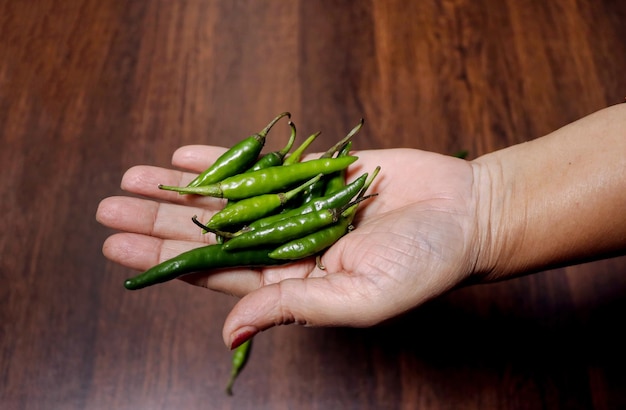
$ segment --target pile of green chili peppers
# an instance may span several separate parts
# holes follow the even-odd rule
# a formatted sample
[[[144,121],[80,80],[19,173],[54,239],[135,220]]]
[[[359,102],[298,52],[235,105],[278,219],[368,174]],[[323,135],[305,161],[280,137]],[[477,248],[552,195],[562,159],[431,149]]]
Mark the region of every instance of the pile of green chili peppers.
[[[235,267],[258,267],[284,264],[320,254],[353,228],[352,223],[360,202],[372,196],[365,194],[380,168],[376,168],[371,175],[366,172],[348,184],[345,171],[359,158],[351,154],[352,138],[363,127],[363,119],[344,137],[317,158],[303,160],[305,151],[320,133],[313,134],[292,151],[296,138],[296,128],[292,121],[288,122],[291,132],[287,144],[281,150],[262,154],[266,137],[271,128],[282,118],[292,116],[287,111],[275,117],[263,130],[236,143],[223,154],[208,168],[185,186],[171,186],[159,185],[159,189],[178,192],[182,195],[200,195],[227,199],[226,205],[206,222],[199,221],[194,215],[191,219],[203,232],[215,234],[217,243],[190,250],[163,262],[125,281],[124,286],[131,291],[172,280],[186,274]],[[322,267],[318,258],[318,266]]]
[[[360,202],[375,195],[364,195],[381,168],[375,168],[371,174],[364,173],[348,183],[345,171],[359,158],[351,154],[352,137],[358,133],[363,125],[363,119],[344,137],[317,158],[303,160],[305,152],[321,133],[312,134],[295,149],[296,131],[289,112],[283,112],[277,116],[261,131],[239,141],[218,158],[214,163],[184,187],[159,185],[159,189],[175,191],[182,195],[200,195],[227,199],[226,205],[206,222],[199,221],[195,215],[191,217],[192,222],[205,233],[216,234],[216,243],[191,250],[165,261],[123,282],[126,289],[135,290],[172,280],[186,274],[236,267],[258,267],[284,264],[315,256],[318,267],[324,269],[319,256],[353,228],[353,220]],[[282,150],[263,153],[267,134],[278,121],[289,117],[290,137]],[[238,347],[233,353],[232,373],[226,391],[231,395],[233,382],[247,361],[251,346],[251,340]]]

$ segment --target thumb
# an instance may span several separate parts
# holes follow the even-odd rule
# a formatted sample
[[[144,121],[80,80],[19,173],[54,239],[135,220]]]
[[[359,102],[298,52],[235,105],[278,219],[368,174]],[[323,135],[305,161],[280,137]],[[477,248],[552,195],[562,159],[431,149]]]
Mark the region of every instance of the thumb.
[[[248,294],[237,303],[226,318],[223,329],[223,338],[226,345],[232,350],[258,333],[277,325],[294,323],[307,326],[368,326],[376,323],[366,311],[371,304],[362,294],[356,299],[352,298],[350,290],[355,288],[354,284],[346,286],[346,281],[351,282],[345,275],[330,275],[325,277],[287,279],[277,283],[264,286]]]

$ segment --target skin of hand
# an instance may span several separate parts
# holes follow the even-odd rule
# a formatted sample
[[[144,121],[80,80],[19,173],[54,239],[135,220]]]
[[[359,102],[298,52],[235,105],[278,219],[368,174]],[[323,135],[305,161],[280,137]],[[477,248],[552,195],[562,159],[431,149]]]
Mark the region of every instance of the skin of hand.
[[[488,282],[562,266],[621,255],[626,249],[626,133],[626,103],[611,106],[590,114],[543,137],[490,153],[472,161],[476,171],[476,185],[481,208],[487,210],[481,223],[491,228],[481,230],[481,235],[489,235],[479,241],[485,247],[480,258],[481,271],[473,276],[473,280]]]
[[[626,104],[622,104],[599,111],[536,140],[513,146],[469,161],[412,149],[391,149],[354,152],[360,159],[349,168],[349,180],[380,165],[382,170],[368,191],[380,194],[360,205],[355,228],[322,255],[323,271],[311,259],[284,266],[256,269],[236,269],[188,275],[182,279],[192,284],[241,297],[224,322],[223,341],[232,349],[261,331],[277,325],[293,323],[309,326],[372,326],[407,311],[450,290],[465,284],[500,280],[554,266],[622,253],[626,247],[626,218],[621,217],[626,206]],[[103,245],[104,256],[127,267],[142,270],[214,239],[189,225],[192,214],[205,221],[224,204],[222,200],[184,196],[156,189],[158,184],[185,185],[225,149],[205,146],[184,146],[174,153],[172,165],[190,172],[143,166],[131,168],[122,178],[122,189],[146,198],[110,197],[100,203],[96,217],[104,225],[124,232],[111,235]]]

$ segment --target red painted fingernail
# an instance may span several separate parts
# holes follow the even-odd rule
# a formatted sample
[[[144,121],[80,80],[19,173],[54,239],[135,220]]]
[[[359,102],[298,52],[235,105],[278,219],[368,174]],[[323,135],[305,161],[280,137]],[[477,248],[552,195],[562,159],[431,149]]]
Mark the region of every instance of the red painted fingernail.
[[[246,341],[252,338],[255,334],[259,333],[257,328],[250,326],[246,326],[246,327],[239,329],[231,339],[231,343],[230,348],[231,350],[235,349]]]

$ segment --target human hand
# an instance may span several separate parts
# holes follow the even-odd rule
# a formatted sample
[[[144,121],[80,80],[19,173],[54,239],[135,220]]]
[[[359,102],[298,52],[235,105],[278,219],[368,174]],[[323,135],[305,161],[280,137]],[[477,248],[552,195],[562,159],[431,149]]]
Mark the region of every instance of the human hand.
[[[381,171],[368,192],[378,192],[378,196],[361,204],[354,223],[357,228],[326,251],[322,257],[323,271],[312,258],[286,265],[254,269],[232,269],[187,275],[182,279],[194,285],[242,297],[225,320],[223,335],[226,345],[232,348],[261,331],[280,324],[296,323],[309,326],[370,326],[403,313],[457,286],[471,275],[478,262],[480,236],[478,230],[478,206],[473,168],[470,162],[448,156],[411,149],[356,151],[359,160],[350,166],[347,178],[351,179],[380,165]],[[214,241],[213,235],[203,235],[189,220],[194,214],[204,221],[223,206],[223,201],[213,198],[186,196],[157,189],[157,184],[184,185],[196,175],[191,173],[139,165],[127,171],[122,180],[122,189],[147,198],[113,197],[104,199],[98,208],[97,218],[102,224],[124,232],[112,235],[103,244],[103,253],[107,258],[130,268],[143,270],[185,251]],[[173,165],[200,173],[224,148],[205,146],[188,146],[180,149],[173,155]]]

